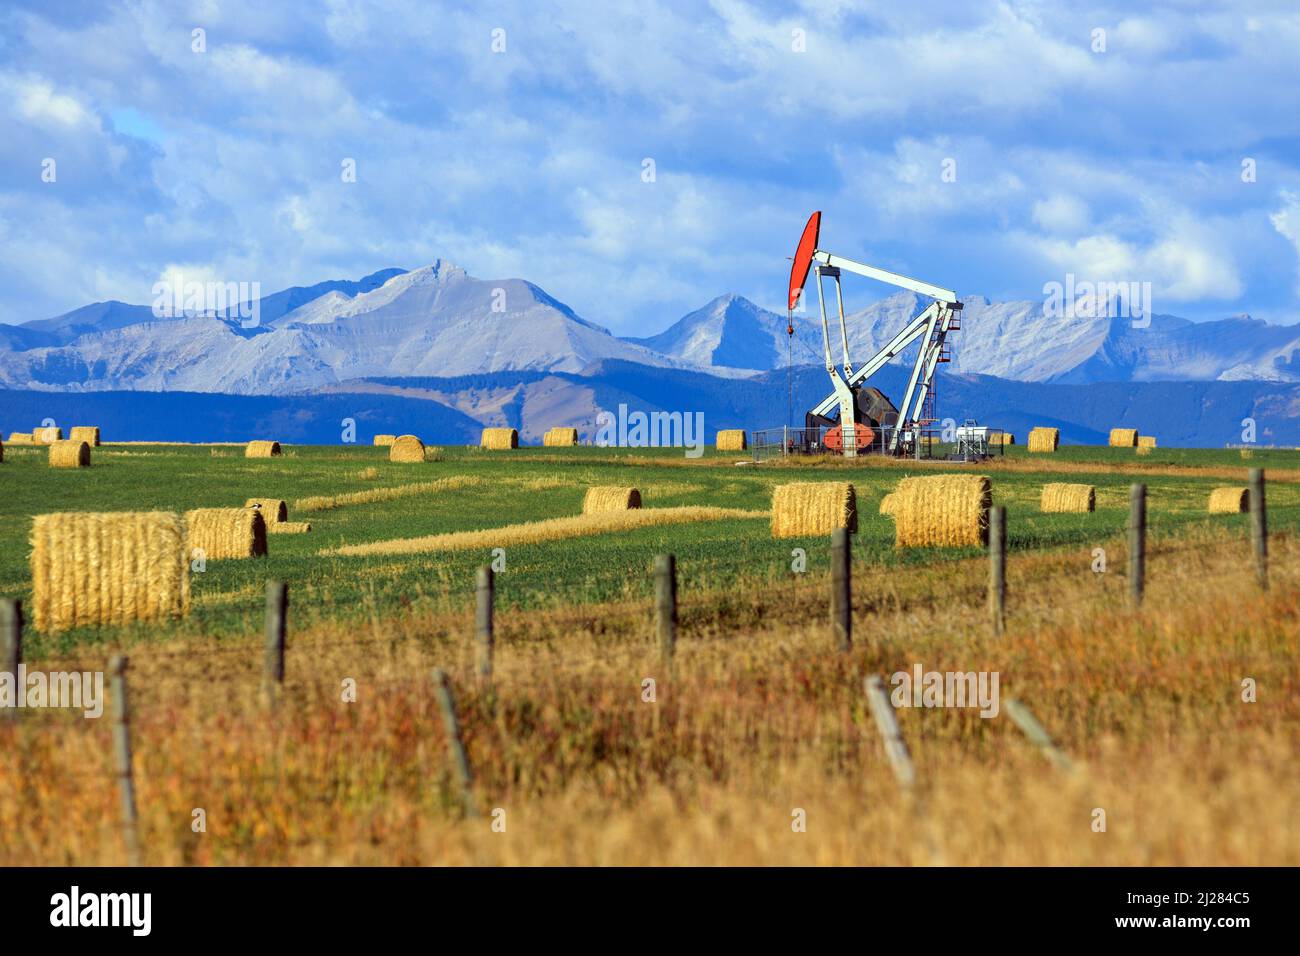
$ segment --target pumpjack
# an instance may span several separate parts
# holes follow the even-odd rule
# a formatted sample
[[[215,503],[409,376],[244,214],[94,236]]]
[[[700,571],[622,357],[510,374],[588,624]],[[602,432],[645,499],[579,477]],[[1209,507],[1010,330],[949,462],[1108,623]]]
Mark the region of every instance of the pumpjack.
[[[832,394],[805,414],[805,425],[814,435],[827,428],[823,445],[848,457],[856,457],[859,451],[875,448],[878,434],[881,442],[878,449],[896,456],[917,448],[920,429],[934,421],[932,405],[934,375],[937,365],[948,360],[947,334],[960,328],[962,305],[952,290],[855,261],[819,247],[821,212],[812,213],[798,243],[790,275],[788,306],[790,317],[787,333],[793,335],[793,311],[798,307],[810,270],[816,274],[826,369],[832,384]],[[841,272],[848,272],[910,290],[934,301],[861,366],[855,369],[851,361],[841,285]],[[920,345],[901,407],[897,409],[880,390],[867,384],[870,378],[902,351],[919,339]],[[833,358],[823,283],[828,278],[834,281],[842,350],[842,375]]]

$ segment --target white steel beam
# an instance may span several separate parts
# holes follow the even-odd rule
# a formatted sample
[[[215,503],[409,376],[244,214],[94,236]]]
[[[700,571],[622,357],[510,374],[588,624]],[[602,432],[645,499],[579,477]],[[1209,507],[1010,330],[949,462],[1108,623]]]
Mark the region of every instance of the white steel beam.
[[[955,292],[912,278],[861,263],[821,250],[816,250],[813,257],[814,261],[913,291],[948,304],[954,304],[958,302]]]

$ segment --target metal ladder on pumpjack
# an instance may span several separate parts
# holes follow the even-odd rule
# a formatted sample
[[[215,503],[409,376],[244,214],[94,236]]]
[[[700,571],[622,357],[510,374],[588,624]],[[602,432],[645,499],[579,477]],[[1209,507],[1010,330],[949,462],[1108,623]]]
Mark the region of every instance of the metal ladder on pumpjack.
[[[919,443],[917,453],[919,458],[919,448],[923,446],[928,454],[936,442],[934,424],[938,422],[936,397],[937,387],[937,374],[931,381],[922,405],[920,416],[916,422],[917,439]],[[951,363],[951,352],[945,335],[935,365]],[[961,314],[958,310],[951,315],[948,332],[960,330],[960,320]],[[931,349],[941,333],[937,325],[926,347]]]

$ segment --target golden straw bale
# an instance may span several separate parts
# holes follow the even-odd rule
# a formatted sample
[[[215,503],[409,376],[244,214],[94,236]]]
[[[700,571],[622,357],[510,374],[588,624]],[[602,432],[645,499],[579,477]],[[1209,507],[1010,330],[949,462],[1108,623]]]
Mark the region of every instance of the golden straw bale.
[[[959,546],[985,546],[988,542],[988,513],[991,506],[991,485],[988,477],[972,475],[938,475],[903,479],[893,493],[891,516],[895,520],[896,547]]]
[[[747,439],[746,432],[742,429],[733,429],[731,430],[720,430],[716,433],[715,444],[718,451],[743,451],[747,449]]]
[[[1138,435],[1138,448],[1157,448],[1157,441],[1154,436],[1144,435]]]
[[[557,427],[550,428],[543,436],[543,447],[569,447],[576,446],[578,442],[578,433],[575,427]]]
[[[1032,453],[1055,452],[1059,446],[1060,428],[1042,427],[1036,427],[1030,431],[1028,439],[1028,451]]]
[[[10,445],[26,445],[35,444],[32,433],[24,433],[12,432],[9,439]]]
[[[373,446],[391,446],[396,440],[397,436],[389,434],[383,434],[381,435],[375,435],[373,439]]]
[[[70,431],[70,440],[75,441],[83,441],[92,447],[98,447],[101,445],[100,434],[100,430],[98,426],[73,426]]]
[[[857,532],[856,494],[854,486],[847,482],[797,482],[775,486],[773,493],[771,520],[772,537],[779,538],[828,535],[836,528],[846,528],[851,532]]]
[[[642,507],[641,495],[638,489],[630,487],[602,486],[592,486],[587,489],[583,502],[582,513],[588,514],[635,509]]]
[[[33,444],[50,445],[65,439],[61,427],[49,426],[51,427],[37,427],[32,431]]]
[[[268,525],[267,530],[268,534],[299,534],[311,532],[311,524],[308,522],[296,522],[282,521]]]
[[[1002,431],[991,434],[989,443],[992,445],[1015,445],[1016,443],[1014,434],[1009,432]]]
[[[423,442],[417,437],[413,435],[402,435],[393,442],[389,449],[389,457],[391,462],[418,462],[423,463],[425,459],[425,448]]]
[[[895,497],[893,493],[888,493],[881,500],[879,508],[879,514],[888,516],[893,514],[893,510],[895,502]]]
[[[245,457],[250,458],[281,456],[282,452],[281,447],[278,441],[260,440],[255,440],[248,443],[245,450]]]
[[[57,442],[49,446],[49,466],[53,468],[78,468],[89,467],[91,463],[91,456],[90,447],[86,442],[69,440]]]
[[[268,527],[275,524],[288,521],[287,503],[283,500],[273,499],[250,499],[245,502],[245,507],[259,509]]]
[[[1059,483],[1050,483],[1043,486],[1041,495],[1040,510],[1045,513],[1075,513],[1095,511],[1095,487],[1087,484]]]
[[[189,561],[184,520],[177,514],[165,512],[128,513],[76,513],[47,513],[34,517],[31,538],[31,566],[34,624],[38,631],[54,633],[78,626],[178,617],[189,611]]]
[[[1240,513],[1248,511],[1249,492],[1247,487],[1219,487],[1212,490],[1208,502],[1208,512],[1212,514],[1231,513]]]
[[[1109,447],[1137,447],[1139,438],[1139,434],[1137,429],[1120,428],[1112,428],[1109,434]]]
[[[504,428],[490,427],[482,429],[480,447],[487,449],[500,450],[514,449],[518,447],[518,431],[513,428]]]
[[[245,558],[264,556],[267,552],[267,525],[260,510],[248,508],[202,508],[189,511],[185,515],[188,532],[188,544],[191,549],[201,549],[207,559]]]

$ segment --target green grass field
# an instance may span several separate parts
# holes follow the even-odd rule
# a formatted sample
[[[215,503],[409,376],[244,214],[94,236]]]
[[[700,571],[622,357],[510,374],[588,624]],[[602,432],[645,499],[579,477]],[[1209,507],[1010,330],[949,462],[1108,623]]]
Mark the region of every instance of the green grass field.
[[[104,445],[88,470],[50,470],[44,448],[8,446],[0,470],[0,595],[29,598],[28,537],[31,516],[54,511],[178,510],[239,506],[254,496],[288,500],[291,520],[311,521],[311,534],[269,537],[270,554],[263,559],[214,561],[193,578],[193,610],[185,624],[140,627],[138,637],[154,636],[176,627],[213,635],[245,635],[260,628],[264,581],[288,580],[296,613],[338,619],[375,617],[407,604],[460,606],[471,599],[474,568],[491,560],[492,551],[353,557],[321,556],[320,551],[337,546],[499,526],[579,513],[585,489],[592,484],[631,485],[641,489],[645,506],[710,505],[766,511],[774,485],[790,480],[850,480],[856,485],[860,514],[855,557],[870,575],[902,563],[915,565],[971,557],[973,550],[895,551],[892,521],[876,514],[880,498],[908,473],[934,473],[936,463],[807,461],[792,465],[736,466],[740,454],[711,452],[695,461],[672,449],[527,448],[505,453],[468,448],[443,448],[440,460],[417,464],[389,463],[385,448],[294,446],[278,459],[247,459],[233,446]],[[1246,483],[1246,467],[1278,469],[1269,491],[1271,530],[1285,531],[1300,523],[1300,488],[1285,471],[1300,461],[1300,453],[1260,450],[1246,460],[1235,450],[1160,449],[1142,458],[1122,449],[1067,447],[1052,456],[1030,456],[1018,447],[988,466],[938,465],[941,470],[986,472],[993,477],[995,503],[1007,506],[1010,550],[1096,546],[1115,540],[1126,523],[1130,482],[1147,482],[1152,540],[1233,526],[1244,536],[1246,517],[1206,515],[1205,502],[1213,486]],[[826,566],[825,542],[819,539],[772,540],[766,519],[748,518],[662,526],[532,545],[512,545],[504,539],[506,571],[498,577],[498,602],[521,607],[568,605],[649,593],[652,555],[666,550],[677,554],[683,588],[717,588],[789,577],[793,548],[806,548],[809,572]],[[297,509],[295,503],[309,497],[389,488],[456,475],[483,479],[470,487],[313,511]],[[1039,490],[1046,481],[1079,481],[1097,486],[1095,514],[1045,515],[1038,513]],[[104,631],[85,630],[60,636],[60,648],[105,638]]]

